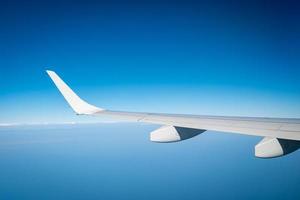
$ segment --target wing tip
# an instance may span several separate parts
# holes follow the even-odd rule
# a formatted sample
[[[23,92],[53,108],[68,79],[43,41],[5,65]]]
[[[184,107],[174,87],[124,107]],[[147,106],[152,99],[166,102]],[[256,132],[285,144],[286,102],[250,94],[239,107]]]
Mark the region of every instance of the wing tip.
[[[49,76],[53,74],[57,74],[53,71],[51,70],[45,70],[46,72]]]
[[[93,114],[97,112],[103,111],[105,109],[100,108],[90,104],[83,100],[66,84],[54,71],[50,70],[46,70],[46,72],[52,80],[60,92],[71,107],[77,114]]]

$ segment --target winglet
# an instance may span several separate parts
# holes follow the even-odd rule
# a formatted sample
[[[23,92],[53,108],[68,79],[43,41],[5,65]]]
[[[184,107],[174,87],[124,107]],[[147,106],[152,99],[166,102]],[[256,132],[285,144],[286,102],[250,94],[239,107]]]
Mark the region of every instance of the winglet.
[[[53,71],[47,70],[46,71],[54,83],[66,100],[73,110],[78,114],[93,114],[100,111],[102,111],[105,109],[99,108],[97,107],[87,103],[74,93],[70,87]]]

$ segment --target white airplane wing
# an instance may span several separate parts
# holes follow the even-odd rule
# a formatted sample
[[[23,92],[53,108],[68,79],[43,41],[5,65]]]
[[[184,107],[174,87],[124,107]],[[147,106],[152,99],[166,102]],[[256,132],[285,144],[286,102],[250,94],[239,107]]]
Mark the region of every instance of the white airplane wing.
[[[150,139],[155,142],[175,142],[187,139],[195,136],[207,130],[226,132],[244,134],[265,137],[262,141],[255,146],[255,155],[262,158],[277,157],[290,153],[300,148],[300,119],[268,118],[240,117],[211,116],[195,115],[184,115],[170,114],[154,113],[134,112],[114,111],[101,108],[89,104],[76,95],[60,77],[54,71],[46,71],[73,110],[78,114],[87,115],[103,115],[125,120],[150,123],[163,125],[162,127],[150,133]]]

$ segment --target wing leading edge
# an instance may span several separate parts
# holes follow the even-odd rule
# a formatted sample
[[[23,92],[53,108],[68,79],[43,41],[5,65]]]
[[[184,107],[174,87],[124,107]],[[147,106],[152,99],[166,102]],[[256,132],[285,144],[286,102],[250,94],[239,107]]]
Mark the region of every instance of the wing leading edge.
[[[89,115],[93,115],[97,116],[102,115],[128,121],[142,122],[165,125],[169,126],[187,128],[235,133],[258,136],[261,136],[269,138],[275,138],[300,141],[300,119],[268,118],[240,117],[213,116],[195,115],[182,115],[172,114],[152,113],[134,112],[114,111],[102,109],[87,103],[75,94],[61,78],[53,71],[46,71],[73,110],[78,114]]]

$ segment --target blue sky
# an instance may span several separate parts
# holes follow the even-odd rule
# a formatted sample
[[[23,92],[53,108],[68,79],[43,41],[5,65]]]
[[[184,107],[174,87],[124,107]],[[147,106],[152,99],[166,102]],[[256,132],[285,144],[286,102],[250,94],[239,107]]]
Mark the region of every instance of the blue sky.
[[[149,1],[137,2],[63,1],[42,1],[16,2],[1,2],[0,11],[0,107],[1,111],[0,123],[54,122],[67,121],[95,121],[100,119],[75,117],[45,73],[46,68],[54,70],[83,98],[99,106],[111,109],[139,111],[223,115],[282,117],[300,117],[300,70],[299,66],[300,45],[299,4],[295,1],[242,1],[226,1],[172,2]]]

